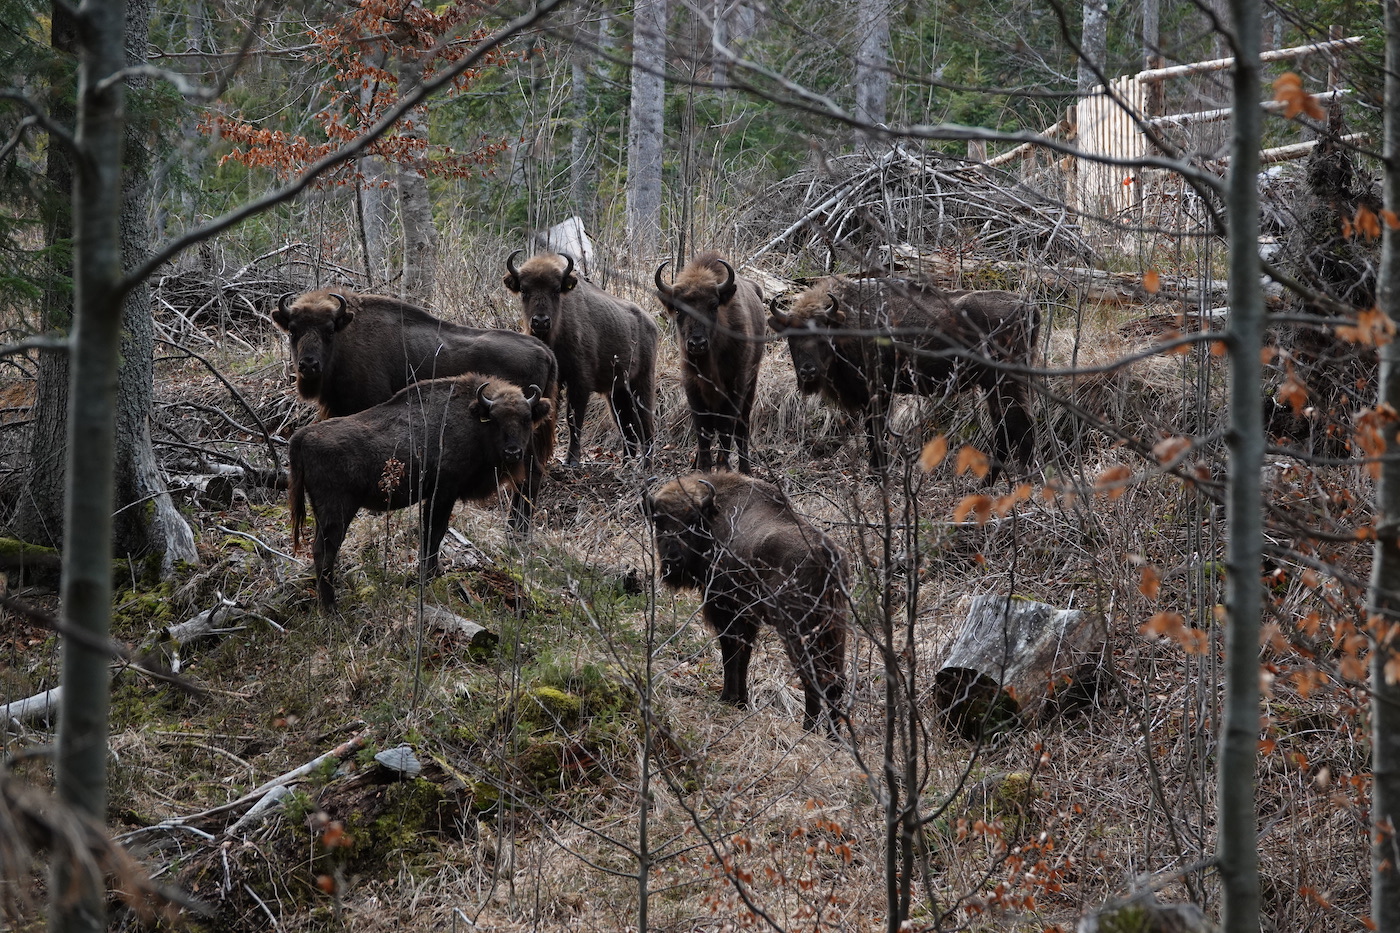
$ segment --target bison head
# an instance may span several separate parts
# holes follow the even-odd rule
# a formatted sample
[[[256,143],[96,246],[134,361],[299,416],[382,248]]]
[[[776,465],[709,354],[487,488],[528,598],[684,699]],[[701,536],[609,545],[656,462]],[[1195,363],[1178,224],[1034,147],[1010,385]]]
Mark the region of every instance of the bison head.
[[[303,399],[314,400],[319,396],[322,382],[332,356],[334,335],[350,324],[355,316],[345,297],[335,292],[319,291],[308,293],[291,302],[292,293],[282,294],[272,315],[273,322],[288,334],[295,367],[298,392]]]
[[[493,388],[490,382],[481,382],[470,410],[479,422],[494,427],[493,437],[499,439],[499,457],[504,464],[513,468],[521,464],[531,440],[534,429],[552,413],[552,401],[543,397],[539,386],[532,385],[525,391],[507,383],[501,383]]]
[[[530,334],[547,343],[551,343],[551,335],[557,332],[557,324],[563,296],[578,286],[578,279],[574,272],[574,262],[571,256],[561,253],[557,257],[546,255],[533,257],[517,269],[516,260],[523,250],[516,250],[507,259],[508,272],[503,281],[507,288],[520,295],[525,322]],[[561,267],[557,258],[562,258],[565,264]]]
[[[846,315],[835,295],[825,285],[819,285],[800,296],[788,312],[781,310],[776,297],[770,302],[769,326],[777,333],[787,338],[799,389],[805,394],[817,393],[826,383],[831,364],[836,355],[833,332],[845,323]]]
[[[675,588],[703,588],[713,561],[715,542],[711,532],[711,523],[717,512],[714,484],[700,476],[687,476],[669,482],[658,489],[643,494],[643,510],[654,527],[662,581]]]
[[[666,285],[661,274],[670,260],[663,262],[656,271],[654,279],[660,300],[667,311],[675,320],[680,343],[687,356],[693,360],[703,359],[709,352],[711,338],[721,306],[727,304],[734,296],[737,286],[735,273],[731,265],[719,257],[711,257],[707,261],[688,264],[675,285]],[[724,278],[717,278],[719,268],[723,269]]]

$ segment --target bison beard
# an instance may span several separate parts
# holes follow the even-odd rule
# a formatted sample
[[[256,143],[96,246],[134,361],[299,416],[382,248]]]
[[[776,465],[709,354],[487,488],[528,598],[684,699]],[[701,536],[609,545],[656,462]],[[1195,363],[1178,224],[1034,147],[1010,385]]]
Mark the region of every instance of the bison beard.
[[[719,640],[724,674],[722,700],[741,707],[748,704],[748,666],[759,629],[765,623],[775,628],[804,687],[804,728],[815,730],[826,708],[830,730],[841,715],[847,621],[843,560],[834,542],[795,512],[783,493],[772,485],[736,473],[696,474],[678,478],[643,496],[643,507],[654,527],[663,583],[676,588],[696,588],[702,592],[702,615]]]
[[[552,352],[541,341],[509,330],[473,328],[437,319],[421,309],[392,297],[318,290],[295,297],[283,294],[272,316],[275,324],[288,333],[300,397],[318,404],[323,419],[351,415],[390,399],[396,392],[419,380],[476,372],[516,386],[539,385],[547,398],[555,399],[558,389],[558,368]],[[553,450],[555,423],[552,416],[540,425],[526,456],[525,481],[513,492],[511,527],[517,531],[527,530],[534,498]]]
[[[514,385],[474,374],[424,381],[406,388],[386,402],[356,414],[315,423],[296,432],[289,442],[289,489],[294,547],[299,546],[308,498],[316,518],[313,551],[319,601],[327,610],[335,604],[334,570],[338,552],[354,516],[363,508],[381,512],[403,508],[421,501],[420,566],[425,575],[438,572],[438,553],[456,500],[479,500],[491,496],[502,483],[520,481],[533,432],[553,414],[553,405],[535,385],[526,393]]]

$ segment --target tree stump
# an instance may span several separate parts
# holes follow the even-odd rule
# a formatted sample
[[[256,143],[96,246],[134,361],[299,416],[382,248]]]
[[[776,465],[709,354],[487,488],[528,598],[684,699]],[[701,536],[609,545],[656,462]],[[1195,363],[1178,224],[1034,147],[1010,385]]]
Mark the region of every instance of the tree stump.
[[[934,682],[934,701],[952,729],[969,738],[1006,731],[1019,723],[1033,721],[1042,713],[1059,707],[1053,701],[1075,682],[1080,671],[1107,639],[1104,630],[1082,611],[1061,609],[1034,601],[998,596],[973,596],[966,617]]]

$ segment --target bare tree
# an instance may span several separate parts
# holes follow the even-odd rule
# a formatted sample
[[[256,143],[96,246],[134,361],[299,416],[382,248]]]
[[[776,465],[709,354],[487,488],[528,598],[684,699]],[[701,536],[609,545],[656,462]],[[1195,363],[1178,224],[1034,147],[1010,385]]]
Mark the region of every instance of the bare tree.
[[[881,124],[886,121],[887,98],[890,85],[890,0],[856,0],[856,37],[858,44],[856,56],[854,115],[859,124],[872,125]],[[865,131],[858,131],[858,138],[867,138]]]
[[[1400,649],[1395,639],[1387,634],[1400,620],[1400,540],[1397,536],[1397,524],[1400,520],[1400,457],[1396,454],[1397,430],[1394,412],[1400,411],[1400,344],[1393,340],[1380,347],[1379,409],[1389,414],[1376,497],[1376,536],[1368,607],[1376,643],[1371,662],[1372,767],[1375,776],[1372,794],[1372,918],[1375,930],[1400,930],[1400,840],[1395,829],[1400,822],[1400,680],[1395,671]],[[1385,209],[1393,215],[1400,210],[1400,3],[1392,0],[1385,4],[1386,55],[1383,153],[1384,169],[1383,192]],[[1400,317],[1400,232],[1388,223],[1384,227],[1377,291],[1379,309],[1393,320]]]
[[[638,0],[635,9],[632,68],[632,89],[629,118],[627,190],[626,198],[627,234],[633,259],[650,261],[656,255],[660,238],[661,190],[663,158],[667,8],[666,0]]]
[[[1106,60],[1108,0],[1084,0],[1077,87],[1081,97],[1096,91],[1100,83],[1094,68],[1103,69]]]
[[[1225,339],[1229,355],[1230,427],[1228,432],[1229,466],[1227,492],[1226,680],[1217,782],[1217,859],[1223,887],[1222,923],[1226,933],[1257,933],[1259,928],[1258,827],[1255,802],[1255,765],[1259,735],[1259,634],[1262,609],[1261,585],[1263,541],[1260,479],[1265,442],[1261,393],[1264,302],[1259,280],[1259,197],[1257,185],[1262,119],[1259,49],[1260,7],[1258,0],[1230,0],[1236,45],[1233,71],[1234,133],[1226,195],[1230,317]]]

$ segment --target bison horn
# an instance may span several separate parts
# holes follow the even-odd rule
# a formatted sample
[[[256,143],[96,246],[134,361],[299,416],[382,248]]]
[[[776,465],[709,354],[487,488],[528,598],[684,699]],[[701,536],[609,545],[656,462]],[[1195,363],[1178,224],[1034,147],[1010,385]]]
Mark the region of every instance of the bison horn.
[[[791,317],[780,308],[778,295],[769,300],[769,309],[772,320],[781,328],[790,328],[792,325]]]
[[[289,300],[294,296],[295,292],[288,292],[281,295],[278,300],[278,309],[284,314],[290,314],[290,310],[288,306]]]
[[[476,397],[478,402],[482,405],[485,415],[481,420],[486,422],[488,420],[495,401],[487,397],[485,393],[489,385],[489,382],[484,382],[479,385]]]
[[[346,310],[348,303],[346,298],[340,294],[332,292],[330,296],[338,301],[337,315],[343,314]]]
[[[531,384],[528,388],[525,398],[527,404],[533,406],[540,398],[542,393],[539,385]]]
[[[561,252],[559,253],[566,261],[566,266],[562,276],[563,280],[567,280],[573,272],[574,266],[574,261],[570,255],[566,253]]]
[[[736,275],[732,266],[725,260],[719,258],[718,262],[723,265],[727,272],[727,279],[720,287],[721,291],[728,289],[732,289],[735,283]]]
[[[706,508],[711,505],[716,493],[716,487],[709,480],[702,478],[697,478],[697,482],[706,487],[707,493],[700,503],[702,508]]]
[[[515,264],[516,259],[524,250],[517,249],[508,256],[506,264],[508,270],[513,277],[518,278],[519,272]]]
[[[670,262],[669,259],[662,262],[658,267],[655,273],[654,279],[657,290],[664,297],[668,298],[672,296],[674,288],[665,284],[662,278],[662,272]]]

